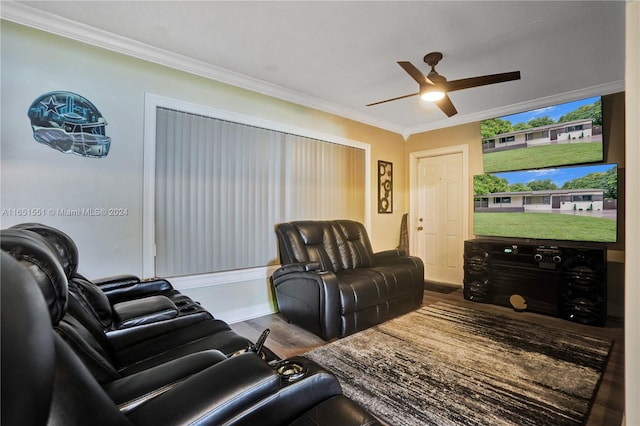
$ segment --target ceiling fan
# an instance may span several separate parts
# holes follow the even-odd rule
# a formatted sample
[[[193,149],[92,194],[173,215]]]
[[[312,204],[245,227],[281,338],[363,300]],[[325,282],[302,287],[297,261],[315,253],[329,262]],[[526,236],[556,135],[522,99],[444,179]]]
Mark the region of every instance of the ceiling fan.
[[[450,81],[447,81],[445,77],[437,73],[435,67],[443,56],[441,52],[431,52],[424,57],[424,62],[431,66],[431,70],[427,76],[423,74],[413,65],[409,62],[405,61],[396,62],[421,86],[419,92],[384,100],[366,105],[367,106],[372,106],[413,96],[420,95],[424,100],[433,102],[449,117],[455,115],[457,111],[447,94],[454,91],[520,79],[520,71],[516,71],[468,78]]]

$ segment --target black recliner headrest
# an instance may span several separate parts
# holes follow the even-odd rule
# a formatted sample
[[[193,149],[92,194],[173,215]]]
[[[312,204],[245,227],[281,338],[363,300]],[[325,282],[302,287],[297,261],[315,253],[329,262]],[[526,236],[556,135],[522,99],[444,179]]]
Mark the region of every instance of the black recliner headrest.
[[[7,425],[43,425],[47,422],[53,390],[53,380],[55,368],[55,359],[54,338],[44,299],[35,282],[34,277],[11,256],[4,252],[0,252],[1,260],[0,268],[1,294],[1,368],[2,380],[1,403],[1,423]]]
[[[32,231],[40,235],[46,239],[55,251],[67,277],[70,278],[77,272],[79,261],[79,254],[77,246],[70,236],[58,229],[50,226],[38,223],[22,223],[9,228],[12,229],[19,229]]]
[[[56,326],[66,313],[68,298],[68,284],[66,275],[53,249],[44,237],[31,231],[19,229],[7,229],[0,232],[0,244],[2,249],[9,254],[31,273],[42,293],[49,310],[52,324]]]

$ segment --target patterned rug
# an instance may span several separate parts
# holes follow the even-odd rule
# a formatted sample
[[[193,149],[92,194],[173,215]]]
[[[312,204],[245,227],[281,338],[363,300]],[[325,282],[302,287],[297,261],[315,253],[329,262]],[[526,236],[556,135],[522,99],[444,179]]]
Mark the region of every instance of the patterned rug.
[[[532,323],[439,302],[372,328],[325,345],[304,355],[336,374],[346,395],[357,401],[384,422],[394,426],[411,425],[579,425],[585,422],[607,363],[612,342],[562,330],[551,329]]]

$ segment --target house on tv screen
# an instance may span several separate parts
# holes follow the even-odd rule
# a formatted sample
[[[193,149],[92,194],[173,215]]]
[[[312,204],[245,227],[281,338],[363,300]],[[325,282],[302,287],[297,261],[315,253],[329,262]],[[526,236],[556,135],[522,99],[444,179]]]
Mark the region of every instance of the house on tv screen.
[[[616,210],[616,200],[605,199],[603,189],[570,189],[566,190],[551,190],[508,192],[499,192],[474,196],[474,212],[556,212],[560,213],[579,212],[602,212],[606,210]]]
[[[487,153],[520,148],[542,145],[581,142],[597,142],[602,143],[602,126],[598,125],[593,125],[593,120],[588,118],[565,122],[507,132],[499,134],[482,140],[482,145],[483,153]]]

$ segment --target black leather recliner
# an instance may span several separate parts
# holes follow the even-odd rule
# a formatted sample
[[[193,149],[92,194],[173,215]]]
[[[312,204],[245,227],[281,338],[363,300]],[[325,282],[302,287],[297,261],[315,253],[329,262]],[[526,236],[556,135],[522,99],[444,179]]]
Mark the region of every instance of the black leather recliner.
[[[365,228],[361,223],[348,220],[329,221],[298,221],[276,225],[281,264],[271,277],[280,311],[286,319],[328,340],[349,335],[413,310],[421,306],[424,290],[424,266],[420,258],[406,255],[397,249],[374,253]]]
[[[209,349],[219,350],[225,356],[246,348],[252,343],[235,332],[223,321],[215,319],[206,311],[208,318],[186,324],[170,319],[109,332],[80,294],[70,290],[66,272],[47,240],[33,232],[21,229],[9,229],[0,232],[0,244],[3,250],[11,254],[33,273],[52,310],[52,319],[58,332],[74,350],[100,383],[127,376],[189,354]]]
[[[110,345],[124,354],[129,346],[134,346],[133,351],[139,354],[137,347],[141,341],[174,333],[174,337],[170,341],[176,345],[212,335],[216,331],[224,329],[226,325],[218,321],[213,321],[213,316],[194,301],[173,288],[168,281],[160,279],[141,281],[136,277],[129,275],[110,278],[102,281],[102,285],[95,284],[78,273],[78,250],[72,239],[62,231],[44,224],[34,223],[22,223],[2,232],[3,248],[10,250],[17,240],[10,236],[20,232],[30,235],[32,239],[43,238],[57,257],[67,278],[72,312],[95,336],[100,328],[107,336]],[[247,346],[250,342],[240,338],[235,338],[232,346],[227,345],[224,350],[233,352]],[[185,332],[177,334],[173,332],[186,327]],[[203,321],[199,326],[192,326]]]
[[[379,425],[376,420],[355,403],[342,395],[336,378],[306,359],[308,379],[286,384],[277,369],[263,361],[257,354],[250,352],[230,358],[215,350],[198,352],[121,379],[117,379],[101,385],[64,339],[52,330],[66,315],[66,275],[46,246],[29,247],[29,253],[15,249],[11,255],[1,251],[2,379],[2,424],[39,425],[175,425],[179,424],[218,425],[335,425]],[[119,399],[129,399],[127,404],[120,403]]]

